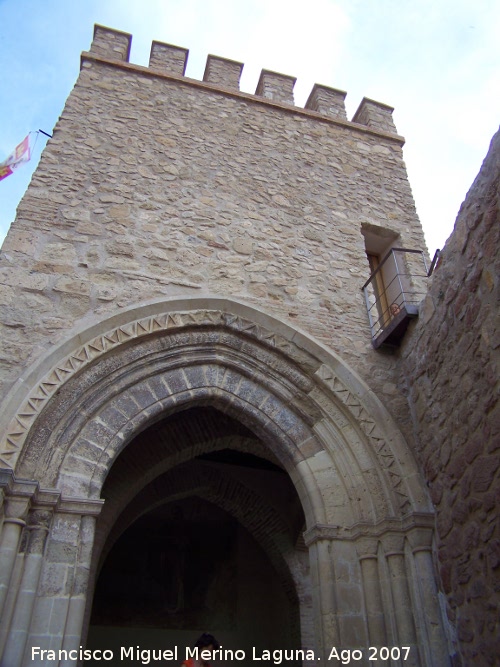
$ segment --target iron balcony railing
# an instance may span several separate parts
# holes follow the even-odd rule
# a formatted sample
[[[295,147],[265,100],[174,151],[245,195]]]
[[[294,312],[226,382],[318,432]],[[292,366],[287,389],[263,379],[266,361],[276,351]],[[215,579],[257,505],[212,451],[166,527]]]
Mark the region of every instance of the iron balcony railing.
[[[409,323],[409,319],[418,315],[418,307],[426,292],[424,279],[428,276],[427,262],[423,251],[400,248],[392,248],[382,260],[363,286],[371,331],[373,346],[378,347],[383,344],[398,345]]]

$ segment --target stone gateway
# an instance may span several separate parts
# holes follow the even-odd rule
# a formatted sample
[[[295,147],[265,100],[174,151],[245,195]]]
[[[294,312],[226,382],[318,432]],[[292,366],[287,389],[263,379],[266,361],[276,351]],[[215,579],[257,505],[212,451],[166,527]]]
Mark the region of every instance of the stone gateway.
[[[285,655],[287,664],[327,662],[333,648],[364,666],[376,655],[380,664],[437,667],[460,664],[453,624],[448,621],[436,561],[436,512],[419,456],[421,437],[402,367],[413,363],[411,339],[424,323],[414,321],[427,287],[427,254],[402,158],[403,138],[396,133],[390,106],[364,98],[352,121],[346,120],[344,92],[316,84],[303,110],[293,104],[293,77],[263,70],[254,96],[238,90],[242,64],[209,55],[203,82],[184,77],[187,50],[154,41],[148,68],[128,63],[131,35],[96,25],[91,50],[82,54],[81,72],[3,246],[1,261],[2,300],[1,413],[0,655],[2,667],[79,664],[81,650],[117,656],[127,646],[158,653],[189,645],[207,627],[227,649],[247,656],[243,666]]]

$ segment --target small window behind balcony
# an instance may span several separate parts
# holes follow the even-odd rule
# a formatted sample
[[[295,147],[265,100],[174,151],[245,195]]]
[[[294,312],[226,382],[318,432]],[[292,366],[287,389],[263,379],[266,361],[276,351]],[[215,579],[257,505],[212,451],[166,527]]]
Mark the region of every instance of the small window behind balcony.
[[[387,299],[387,287],[386,289],[387,277],[384,267],[381,268],[381,259],[379,255],[371,253],[367,251],[367,255],[370,268],[370,273],[374,278],[370,294],[370,302],[372,305],[372,314],[376,316],[382,323],[387,324],[389,320],[389,305]]]
[[[381,345],[392,346],[399,345],[411,318],[418,317],[418,305],[425,295],[425,279],[428,273],[424,252],[419,250],[392,247],[383,258],[367,252],[371,273],[369,278],[363,286],[372,337],[372,345],[378,349]]]

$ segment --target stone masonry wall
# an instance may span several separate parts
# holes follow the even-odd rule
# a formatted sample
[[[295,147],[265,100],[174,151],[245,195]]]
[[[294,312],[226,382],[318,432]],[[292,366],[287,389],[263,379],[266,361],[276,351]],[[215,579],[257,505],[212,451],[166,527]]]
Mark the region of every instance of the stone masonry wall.
[[[479,666],[496,664],[500,651],[500,407],[499,394],[500,318],[498,309],[500,295],[500,132],[493,139],[488,156],[459,213],[455,229],[447,243],[427,296],[422,306],[419,322],[402,351],[403,373],[408,390],[419,444],[418,452],[437,512],[438,558],[442,589],[448,598],[448,613],[458,641],[459,664]]]
[[[322,86],[322,107],[314,97],[309,109],[298,109],[289,101],[294,79],[263,70],[259,88],[274,91],[270,99],[237,91],[238,64],[211,56],[218,83],[198,82],[183,77],[186,50],[154,42],[153,68],[128,64],[129,36],[98,27],[91,52],[82,55],[82,71],[19,209],[2,251],[0,267],[2,294],[0,373],[6,390],[23,369],[72,331],[130,305],[177,295],[224,295],[251,303],[302,328],[340,354],[375,390],[403,427],[409,423],[407,407],[396,386],[396,358],[373,351],[361,287],[370,273],[361,226],[392,231],[400,247],[425,248],[402,156],[402,139],[395,132],[388,107],[364,98],[356,122],[348,122],[342,109],[344,93]],[[220,84],[225,62],[230,70],[227,88]]]

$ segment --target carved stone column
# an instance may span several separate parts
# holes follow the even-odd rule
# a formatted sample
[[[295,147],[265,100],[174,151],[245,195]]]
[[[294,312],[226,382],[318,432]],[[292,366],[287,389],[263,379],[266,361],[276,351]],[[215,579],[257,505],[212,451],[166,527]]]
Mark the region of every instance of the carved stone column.
[[[17,667],[21,665],[33,611],[34,603],[39,581],[46,539],[48,534],[52,515],[51,510],[32,510],[29,516],[27,530],[29,532],[24,559],[24,566],[8,637],[0,666]]]
[[[356,542],[356,548],[360,562],[366,611],[369,636],[370,646],[387,646],[387,635],[384,614],[383,602],[380,581],[378,563],[378,547],[379,543],[376,538],[365,537],[360,539]]]
[[[5,490],[1,484],[0,482],[0,521],[1,523],[3,521],[4,513],[4,508]],[[1,524],[0,522],[0,536],[1,536],[1,530],[2,532]]]
[[[363,615],[362,592],[362,583],[353,540],[345,536],[345,531],[337,526],[316,524],[304,534],[305,543],[309,546],[315,615],[318,655],[321,660],[327,660],[332,647],[347,649],[360,649],[366,646],[366,626]]]
[[[405,535],[393,533],[382,536],[381,540],[388,566],[397,633],[398,646],[410,646],[410,652],[404,664],[408,667],[418,667],[422,664],[420,659],[413,614],[412,604],[406,571],[404,549]]]
[[[328,658],[327,651],[331,646],[340,645],[340,640],[336,612],[336,603],[335,580],[329,549],[329,541],[319,539],[310,544],[310,561],[314,619],[317,651],[322,661]]]
[[[2,532],[0,538],[0,619],[2,615],[14,565],[18,551],[21,534],[25,525],[25,521],[30,505],[30,497],[13,497],[7,497],[4,502],[5,514]]]
[[[416,528],[408,533],[408,540],[412,549],[417,577],[417,586],[421,602],[423,615],[423,623],[427,637],[421,643],[426,656],[426,664],[439,667],[451,664],[443,626],[441,611],[438,599],[438,593],[435,576],[435,571],[432,556],[432,528]]]
[[[30,651],[34,645],[42,649],[67,650],[78,649],[80,644],[85,607],[90,565],[90,559],[94,538],[95,518],[100,512],[103,501],[74,498],[60,499],[55,511],[43,561],[36,598],[22,663],[22,667],[31,667]],[[75,667],[77,660],[60,661],[59,667]]]
[[[82,516],[80,528],[80,549],[75,571],[71,596],[69,603],[63,644],[62,648],[68,651],[78,649],[81,642],[82,631],[85,613],[93,544],[95,531],[96,516]],[[63,661],[59,664],[63,667],[69,667],[75,665],[74,661]]]

